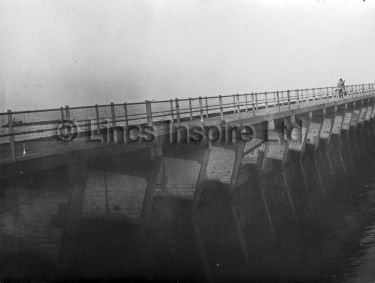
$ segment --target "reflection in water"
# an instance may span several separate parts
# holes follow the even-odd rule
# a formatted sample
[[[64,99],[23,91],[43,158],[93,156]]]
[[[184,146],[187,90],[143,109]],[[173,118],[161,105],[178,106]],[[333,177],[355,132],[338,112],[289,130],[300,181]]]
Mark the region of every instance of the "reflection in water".
[[[42,176],[26,177],[19,181],[9,180],[1,185],[1,214],[0,218],[1,240],[1,275],[6,278],[115,278],[160,280],[167,279],[183,279],[226,282],[236,280],[300,280],[355,281],[362,278],[375,278],[374,264],[375,260],[375,189],[373,173],[375,166],[369,151],[371,145],[343,139],[333,141],[327,149],[323,144],[315,154],[309,153],[302,162],[292,160],[282,167],[275,163],[271,171],[260,177],[255,167],[247,165],[240,170],[246,175],[247,181],[238,186],[232,196],[228,191],[228,185],[215,181],[206,182],[197,211],[191,216],[191,199],[165,194],[155,195],[152,207],[150,226],[145,230],[118,217],[82,218],[77,226],[71,224],[73,187],[62,170],[46,172]],[[110,183],[105,191],[100,192],[104,201],[113,198]],[[111,207],[103,206],[101,212],[111,214]],[[349,142],[352,147],[358,153],[352,154],[348,150]],[[121,198],[117,197],[118,207],[121,208]],[[90,210],[84,205],[83,215]]]

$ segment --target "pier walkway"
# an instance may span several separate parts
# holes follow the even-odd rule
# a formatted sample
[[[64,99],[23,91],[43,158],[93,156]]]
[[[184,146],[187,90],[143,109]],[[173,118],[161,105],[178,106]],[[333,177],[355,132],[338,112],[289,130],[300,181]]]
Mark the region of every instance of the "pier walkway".
[[[103,129],[121,127],[125,129],[137,126],[153,126],[157,137],[167,134],[166,127],[173,125],[177,126],[216,125],[250,125],[323,109],[371,99],[375,94],[375,84],[347,85],[347,94],[340,99],[335,87],[305,89],[233,95],[179,99],[160,101],[146,101],[138,103],[130,103],[72,107],[66,106],[61,108],[29,111],[8,111],[0,114],[0,164],[5,165],[19,164],[30,160],[43,158],[43,164],[46,163],[45,158],[53,158],[47,164],[55,164],[60,157],[78,150],[94,154],[108,151],[123,152],[149,146],[153,143],[129,142],[125,136],[103,137]],[[67,122],[76,127],[77,137],[68,143],[58,138],[58,130],[65,126]],[[102,142],[87,142],[87,133],[93,133],[98,137],[102,137]]]

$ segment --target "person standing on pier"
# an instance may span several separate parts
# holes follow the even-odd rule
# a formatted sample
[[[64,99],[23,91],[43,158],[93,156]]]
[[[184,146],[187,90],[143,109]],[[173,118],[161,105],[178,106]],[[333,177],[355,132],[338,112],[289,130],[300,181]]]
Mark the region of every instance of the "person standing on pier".
[[[341,80],[343,79],[341,77],[337,85],[337,89],[339,94],[339,98],[343,98],[344,93],[346,93],[345,88],[345,81]]]

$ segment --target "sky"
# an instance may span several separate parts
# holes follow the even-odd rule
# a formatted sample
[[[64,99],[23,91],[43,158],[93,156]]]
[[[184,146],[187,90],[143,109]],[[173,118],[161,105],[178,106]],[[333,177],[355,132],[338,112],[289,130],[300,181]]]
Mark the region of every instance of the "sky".
[[[347,84],[370,83],[375,82],[373,67],[375,63],[375,0],[246,0],[11,0],[0,0],[0,111],[52,108],[68,105],[74,106],[141,101],[148,99],[163,99],[221,95],[239,93],[331,86],[335,85],[341,76]]]

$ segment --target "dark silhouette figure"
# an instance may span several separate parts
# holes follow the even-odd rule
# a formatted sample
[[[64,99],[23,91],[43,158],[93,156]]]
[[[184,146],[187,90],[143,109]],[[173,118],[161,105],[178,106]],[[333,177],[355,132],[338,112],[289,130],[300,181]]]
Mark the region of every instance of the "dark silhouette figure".
[[[346,93],[345,88],[345,81],[341,80],[343,79],[341,77],[337,85],[337,89],[339,94],[339,98],[343,98],[344,93]]]

